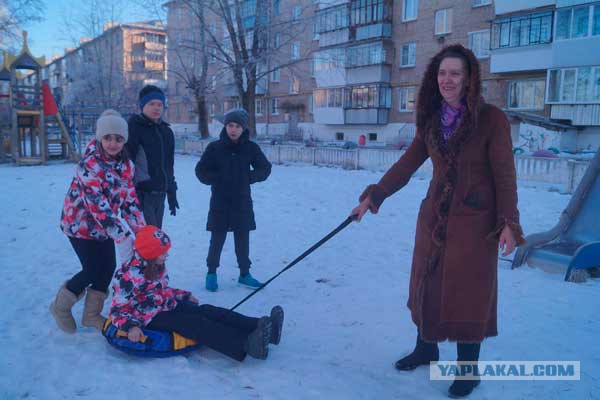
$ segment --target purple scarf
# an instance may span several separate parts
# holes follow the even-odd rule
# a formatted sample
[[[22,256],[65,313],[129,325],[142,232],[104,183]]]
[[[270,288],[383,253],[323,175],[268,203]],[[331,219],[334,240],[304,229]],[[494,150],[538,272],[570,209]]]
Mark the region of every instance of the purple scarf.
[[[442,100],[441,123],[441,130],[444,141],[447,142],[451,137],[454,133],[459,125],[463,115],[466,111],[466,104],[463,98],[459,108],[455,108],[450,105],[444,100]]]

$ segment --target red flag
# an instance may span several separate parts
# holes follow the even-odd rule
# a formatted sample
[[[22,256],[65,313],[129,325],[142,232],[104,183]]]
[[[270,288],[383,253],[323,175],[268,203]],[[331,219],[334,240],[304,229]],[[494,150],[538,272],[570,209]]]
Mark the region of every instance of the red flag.
[[[48,84],[44,81],[42,84],[43,99],[44,111],[44,115],[48,116],[49,115],[56,115],[58,112],[58,108],[54,98],[52,94]]]

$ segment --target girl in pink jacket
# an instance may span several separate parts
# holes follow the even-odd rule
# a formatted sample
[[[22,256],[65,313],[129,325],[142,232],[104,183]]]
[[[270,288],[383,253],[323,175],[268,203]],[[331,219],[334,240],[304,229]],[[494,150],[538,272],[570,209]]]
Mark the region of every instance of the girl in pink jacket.
[[[121,259],[128,260],[133,252],[133,235],[141,229],[145,224],[133,184],[134,168],[133,164],[128,158],[124,145],[128,137],[128,129],[126,121],[115,110],[105,110],[97,121],[96,137],[88,144],[82,159],[77,165],[74,176],[65,198],[61,218],[61,229],[67,236],[81,263],[83,269],[61,286],[50,308],[59,328],[66,332],[73,333],[76,329],[76,324],[71,311],[73,305],[87,292],[83,314],[82,324],[101,330],[105,320],[100,314],[107,295],[107,290],[116,266],[115,243],[118,248]]]
[[[206,304],[198,305],[199,301],[190,292],[170,287],[165,262],[171,242],[166,233],[154,226],[149,226],[143,228],[137,235],[134,243],[135,251],[130,261],[122,265],[116,272],[112,282],[113,296],[110,313],[110,318],[115,326],[127,332],[129,340],[136,342],[140,340],[145,327],[151,330],[176,332],[201,344],[239,361],[243,360],[247,354],[255,358],[266,359],[268,355],[268,343],[279,344],[281,336],[284,315],[281,306],[272,307],[271,315],[259,318],[250,317],[218,307]]]

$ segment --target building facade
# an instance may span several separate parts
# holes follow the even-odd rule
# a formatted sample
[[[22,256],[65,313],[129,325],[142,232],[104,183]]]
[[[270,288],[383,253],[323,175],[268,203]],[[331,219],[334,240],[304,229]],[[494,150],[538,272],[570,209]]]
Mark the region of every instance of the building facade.
[[[574,151],[591,150],[600,146],[600,52],[593,50],[600,48],[600,2],[576,0],[427,0],[361,0],[295,1],[275,0],[282,14],[299,15],[313,25],[290,45],[290,57],[298,56],[298,47],[311,52],[310,59],[294,68],[274,71],[262,87],[257,100],[257,134],[286,132],[294,124],[299,124],[304,140],[313,137],[330,143],[350,141],[375,145],[401,145],[410,142],[415,133],[415,107],[420,81],[431,57],[446,45],[460,43],[472,49],[481,64],[483,97],[489,102],[505,110],[512,124],[514,147],[528,153],[543,149]],[[239,104],[235,92],[218,89],[226,86],[227,79],[219,75],[218,62],[210,72],[214,93],[210,111],[216,116]],[[170,114],[173,122],[193,123],[194,114]],[[169,93],[176,92],[177,79],[169,77]]]
[[[66,49],[64,56],[55,56],[43,69],[43,78],[47,80],[54,95],[61,106],[72,112],[89,112],[94,115],[109,107],[117,109],[123,113],[137,112],[137,93],[146,84],[153,84],[166,90],[166,73],[167,69],[166,48],[167,50],[166,33],[158,21],[121,24],[114,23],[106,25],[102,34],[94,39],[85,38],[81,39],[79,47]]]

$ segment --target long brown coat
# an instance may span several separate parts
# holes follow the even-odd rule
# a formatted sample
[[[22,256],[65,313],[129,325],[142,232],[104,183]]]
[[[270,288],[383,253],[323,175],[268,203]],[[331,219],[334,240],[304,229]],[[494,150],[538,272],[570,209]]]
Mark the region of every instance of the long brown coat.
[[[440,132],[440,109],[426,110],[423,102],[419,105],[416,137],[403,156],[393,165],[376,185],[369,185],[360,197],[361,201],[370,196],[372,212],[376,212],[386,198],[405,186],[414,172],[430,157],[433,165],[433,175],[427,194],[420,207],[417,224],[410,282],[408,307],[422,339],[433,342],[448,340],[464,342],[480,342],[486,337],[497,336],[497,263],[499,234],[506,225],[510,227],[519,245],[524,243],[517,206],[516,178],[509,124],[503,112],[493,105],[485,104],[479,94],[479,69],[471,68],[470,94],[467,98],[467,110],[459,126],[446,144]],[[419,115],[428,115],[419,121]],[[420,97],[426,95],[421,89]]]

